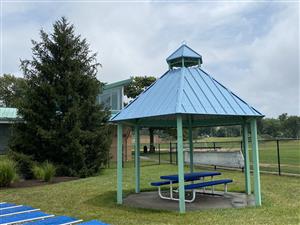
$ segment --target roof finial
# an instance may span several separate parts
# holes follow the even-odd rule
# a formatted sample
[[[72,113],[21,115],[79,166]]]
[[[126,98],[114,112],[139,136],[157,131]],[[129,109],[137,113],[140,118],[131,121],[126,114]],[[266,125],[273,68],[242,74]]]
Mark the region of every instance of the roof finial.
[[[184,39],[181,44],[182,45],[186,45],[186,41]]]

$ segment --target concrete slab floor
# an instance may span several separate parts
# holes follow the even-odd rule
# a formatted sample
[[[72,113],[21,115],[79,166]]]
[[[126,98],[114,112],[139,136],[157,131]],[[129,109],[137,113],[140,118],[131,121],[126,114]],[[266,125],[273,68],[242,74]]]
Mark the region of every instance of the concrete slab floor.
[[[198,192],[195,201],[191,203],[186,203],[186,211],[194,211],[207,209],[228,208],[237,208],[251,206],[255,206],[254,196],[252,195],[249,196],[244,193],[228,192],[223,196],[224,192],[215,191],[214,193],[215,195],[210,194],[210,192],[202,193]],[[142,208],[163,210],[178,211],[178,201],[168,200],[162,199],[159,197],[157,192],[140,192],[142,193],[128,195],[124,200],[124,204],[131,207]],[[187,194],[186,199],[190,198],[190,194]]]

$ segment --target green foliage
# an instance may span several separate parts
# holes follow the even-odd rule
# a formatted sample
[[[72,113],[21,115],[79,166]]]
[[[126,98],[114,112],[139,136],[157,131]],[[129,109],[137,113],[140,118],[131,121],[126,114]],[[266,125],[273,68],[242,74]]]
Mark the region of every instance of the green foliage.
[[[17,107],[19,104],[22,98],[26,84],[26,82],[23,78],[19,78],[9,74],[4,74],[4,75],[0,77],[0,105],[4,105],[6,107]]]
[[[9,186],[17,177],[17,173],[16,164],[13,160],[7,159],[3,159],[5,160],[0,160],[0,187],[4,187]]]
[[[152,76],[146,77],[148,76],[135,76],[137,77],[132,77],[132,82],[126,86],[124,88],[124,94],[129,98],[133,98],[137,97],[137,96],[154,82],[156,81],[156,78]]]
[[[263,128],[262,133],[271,135],[272,137],[276,137],[280,136],[280,121],[276,119],[271,118],[267,118],[263,120]]]
[[[43,180],[44,172],[42,166],[38,165],[34,165],[32,169],[32,171],[34,178],[39,180]]]
[[[273,137],[297,138],[299,138],[300,136],[300,117],[298,116],[290,116],[286,113],[279,115],[277,119],[273,118],[265,118],[258,122],[258,130],[260,134],[265,135],[269,135]]]
[[[172,140],[172,139],[175,140],[177,139],[177,129],[175,128],[165,128],[163,129],[166,134],[167,134],[168,138]],[[183,129],[183,139],[184,141],[188,140],[188,129]]]
[[[270,139],[278,137],[283,138],[300,138],[300,116],[290,116],[289,117],[287,113],[283,113],[276,118],[262,118],[257,121],[258,132],[260,136],[266,139]],[[205,136],[230,137],[236,137],[241,135],[241,130],[240,126],[227,126],[225,127],[202,127],[197,129],[195,133],[199,136]]]
[[[14,161],[16,162],[18,170],[23,177],[23,178],[28,179],[34,178],[33,177],[32,169],[35,164],[35,163],[32,157],[19,152],[11,151],[11,149],[8,153],[8,157]]]
[[[50,182],[55,175],[56,171],[56,167],[51,163],[50,164],[47,160],[46,162],[44,162],[42,166],[43,170],[43,180],[47,182]]]
[[[34,175],[35,178],[38,179],[42,180],[46,182],[51,182],[56,173],[56,167],[51,163],[47,161],[46,160],[43,164],[39,165],[34,165],[32,169],[32,171]]]
[[[282,131],[284,132],[285,136],[295,138],[299,138],[300,136],[300,117],[298,116],[289,116],[288,118],[283,121],[282,122]]]
[[[39,162],[49,160],[61,168],[58,172],[65,173],[59,175],[74,175],[87,176],[98,172],[107,161],[111,141],[110,134],[111,130],[107,122],[110,117],[110,113],[95,102],[101,85],[96,76],[99,65],[96,60],[96,54],[92,54],[85,39],[75,35],[74,26],[68,23],[66,19],[62,18],[54,23],[52,35],[41,30],[40,34],[41,42],[33,41],[33,60],[23,60],[21,64],[27,83],[23,99],[18,111],[26,122],[17,124],[14,128],[10,146],[14,151],[21,152],[27,155],[32,155],[33,159]]]

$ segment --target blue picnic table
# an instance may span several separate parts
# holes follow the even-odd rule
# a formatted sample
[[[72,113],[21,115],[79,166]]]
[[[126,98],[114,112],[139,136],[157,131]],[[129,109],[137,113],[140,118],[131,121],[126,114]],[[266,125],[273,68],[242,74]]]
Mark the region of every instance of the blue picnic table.
[[[193,194],[193,195],[192,199],[188,200],[187,199],[184,201],[188,202],[192,202],[195,200],[196,194],[196,190],[194,189],[201,188],[205,191],[206,186],[207,187],[212,187],[212,193],[214,193],[214,185],[224,184],[224,193],[227,192],[227,184],[232,182],[233,181],[229,179],[217,180],[213,180],[213,177],[216,176],[221,175],[221,173],[216,171],[212,172],[208,171],[210,172],[203,172],[185,173],[184,176],[184,182],[193,182],[190,184],[185,185],[185,190],[191,190]],[[179,182],[179,178],[178,174],[175,174],[171,175],[164,175],[160,177],[163,181],[153,182],[150,185],[158,187],[158,193],[160,198],[170,200],[175,200],[177,201],[178,199],[173,197],[173,184],[175,184]],[[165,186],[163,185],[169,185],[169,196],[164,196],[161,191],[161,186]],[[204,182],[205,177],[211,177],[211,180],[209,181]],[[202,182],[200,183],[194,183],[194,181],[199,181],[197,180],[202,180]]]
[[[187,183],[187,181],[192,181],[199,180],[206,177],[212,177],[217,176],[222,174],[219,172],[195,172],[193,173],[185,173],[184,175],[184,179]],[[180,181],[179,180],[178,174],[173,174],[175,175],[165,175],[160,177],[161,179],[166,180],[172,181],[174,184],[174,180],[176,182]]]

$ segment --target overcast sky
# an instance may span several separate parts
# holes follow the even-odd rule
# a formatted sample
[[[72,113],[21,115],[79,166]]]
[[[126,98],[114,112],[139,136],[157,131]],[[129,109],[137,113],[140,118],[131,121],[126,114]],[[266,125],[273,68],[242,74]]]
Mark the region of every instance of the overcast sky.
[[[52,32],[52,24],[62,16],[67,17],[75,26],[77,33],[82,35],[90,44],[91,50],[98,53],[98,60],[103,66],[99,71],[98,78],[104,82],[112,82],[140,75],[151,75],[159,78],[168,68],[165,59],[184,42],[203,56],[203,69],[243,99],[268,117],[275,117],[284,112],[293,115],[299,115],[300,106],[299,77],[299,3],[266,2],[230,3],[211,2],[185,3],[142,2],[138,3],[102,2],[92,1],[88,2],[41,2],[7,1],[3,0],[1,8],[2,36],[1,55],[1,73],[11,73],[19,76],[23,76],[19,69],[20,59],[27,59],[31,57],[31,39],[39,40],[39,31],[42,27],[46,32]]]

